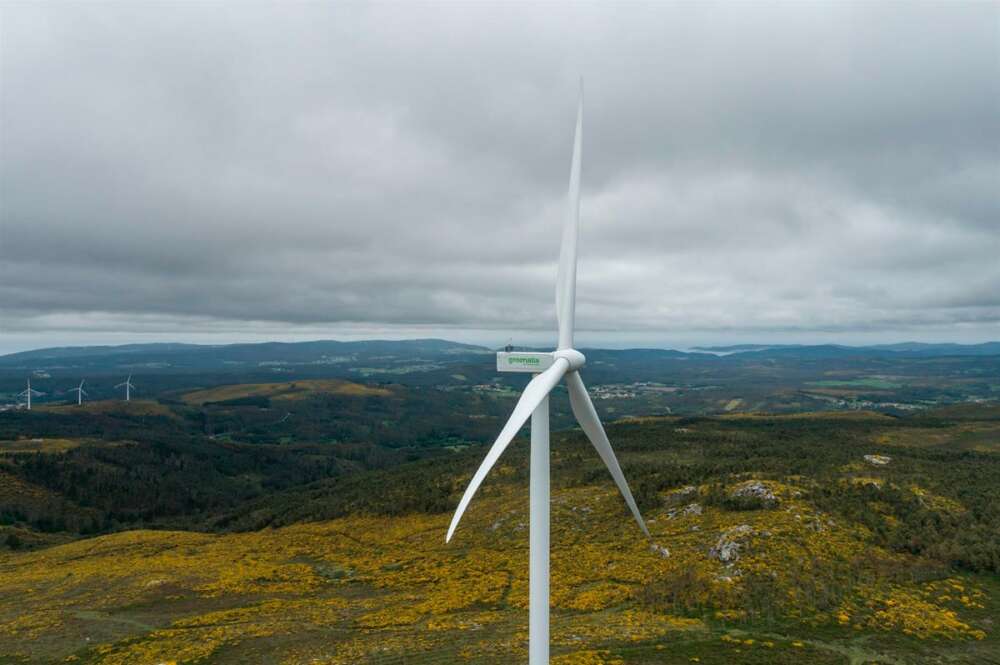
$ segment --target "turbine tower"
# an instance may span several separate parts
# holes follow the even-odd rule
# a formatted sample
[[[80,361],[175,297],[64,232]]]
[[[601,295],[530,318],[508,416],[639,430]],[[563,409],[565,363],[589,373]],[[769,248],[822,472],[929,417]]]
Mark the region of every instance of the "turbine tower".
[[[78,406],[82,404],[82,397],[87,394],[83,387],[85,380],[86,379],[82,379],[78,387],[69,390],[69,392],[76,392],[78,397]]]
[[[125,386],[125,400],[126,402],[130,401],[130,390],[135,387],[131,382],[131,373],[126,380],[126,381],[121,383],[114,386],[116,388]]]
[[[523,392],[510,417],[470,482],[453,517],[445,541],[450,541],[463,514],[481,483],[530,416],[531,422],[530,477],[529,665],[547,665],[549,661],[549,554],[550,545],[549,394],[564,377],[573,414],[609,471],[639,527],[648,538],[649,534],[579,372],[587,359],[573,347],[582,140],[583,88],[581,80],[575,137],[569,184],[567,215],[563,231],[556,287],[556,309],[558,324],[558,348],[551,353],[498,352],[497,371],[531,372],[535,374]]]
[[[27,382],[27,386],[26,390],[21,392],[17,396],[26,398],[26,406],[27,410],[31,410],[32,404],[32,396],[35,395],[42,396],[44,393],[38,391],[31,388],[30,377],[28,377]]]

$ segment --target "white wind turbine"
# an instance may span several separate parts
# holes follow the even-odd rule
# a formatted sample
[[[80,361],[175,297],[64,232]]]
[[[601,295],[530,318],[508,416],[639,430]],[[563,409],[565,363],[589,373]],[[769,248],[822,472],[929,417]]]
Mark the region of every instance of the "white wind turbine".
[[[549,410],[548,395],[565,376],[572,412],[607,467],[643,533],[650,536],[579,373],[585,362],[585,356],[573,348],[582,138],[583,92],[581,83],[574,147],[569,184],[568,207],[563,233],[556,287],[556,309],[558,324],[558,349],[551,353],[498,352],[497,357],[498,370],[536,373],[522,394],[512,414],[469,484],[452,519],[445,541],[450,540],[466,508],[486,476],[530,416],[531,422],[530,477],[529,665],[546,665],[549,661],[549,564],[550,536]]]
[[[87,394],[83,387],[85,380],[83,378],[77,388],[70,389],[69,392],[76,392],[78,397],[78,405],[82,405],[82,397]]]
[[[126,402],[130,401],[130,390],[134,388],[134,384],[131,384],[131,373],[125,381],[114,386],[116,388],[125,386],[125,400]]]
[[[32,396],[35,395],[42,396],[44,393],[38,391],[31,388],[30,377],[28,377],[27,382],[27,386],[26,390],[21,392],[17,396],[26,398],[26,406],[27,410],[31,410],[32,404]]]

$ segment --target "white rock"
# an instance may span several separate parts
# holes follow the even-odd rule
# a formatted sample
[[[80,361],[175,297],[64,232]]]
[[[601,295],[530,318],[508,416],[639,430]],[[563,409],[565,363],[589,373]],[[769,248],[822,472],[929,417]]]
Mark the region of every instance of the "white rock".
[[[745,544],[746,539],[753,535],[754,531],[750,525],[744,524],[738,526],[732,527],[721,534],[719,539],[714,547],[709,550],[709,555],[724,563],[728,564],[733,563],[739,559],[740,551],[741,547]]]
[[[702,515],[703,509],[698,503],[693,503],[686,506],[681,512],[684,515]]]
[[[760,481],[755,480],[744,484],[731,492],[731,497],[757,498],[762,500],[767,503],[775,504],[779,501],[772,491],[765,484]]]

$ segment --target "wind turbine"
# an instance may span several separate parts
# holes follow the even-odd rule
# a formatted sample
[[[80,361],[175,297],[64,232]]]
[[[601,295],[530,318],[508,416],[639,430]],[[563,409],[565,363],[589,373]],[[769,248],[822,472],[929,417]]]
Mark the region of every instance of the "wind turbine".
[[[76,392],[78,396],[78,405],[82,405],[82,397],[88,394],[83,390],[83,386],[86,379],[83,379],[77,388],[70,389],[69,392]]]
[[[35,395],[42,396],[44,393],[38,391],[31,388],[30,377],[28,377],[27,382],[27,387],[25,391],[23,391],[16,396],[21,397],[26,397],[27,410],[31,410],[32,402],[32,396]]]
[[[463,514],[481,483],[530,416],[531,422],[530,477],[529,665],[547,665],[549,658],[549,554],[550,547],[549,394],[565,377],[572,410],[576,419],[608,469],[637,523],[645,535],[649,534],[579,372],[587,359],[573,346],[582,141],[583,88],[581,80],[575,137],[569,184],[567,213],[563,231],[556,287],[556,309],[558,324],[558,348],[551,353],[497,352],[497,371],[531,372],[535,374],[523,392],[510,417],[470,482],[453,517],[445,541],[450,541]]]
[[[131,382],[131,373],[126,380],[126,381],[121,383],[114,386],[116,388],[124,386],[125,388],[125,400],[126,402],[130,401],[130,389],[135,387]]]

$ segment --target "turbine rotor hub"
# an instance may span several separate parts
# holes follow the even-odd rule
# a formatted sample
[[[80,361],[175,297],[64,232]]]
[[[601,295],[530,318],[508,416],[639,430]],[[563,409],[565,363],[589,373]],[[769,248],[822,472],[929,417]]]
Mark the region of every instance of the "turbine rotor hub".
[[[552,354],[554,359],[564,358],[569,363],[568,371],[576,371],[580,369],[585,365],[586,361],[584,354],[571,348],[557,350]]]

